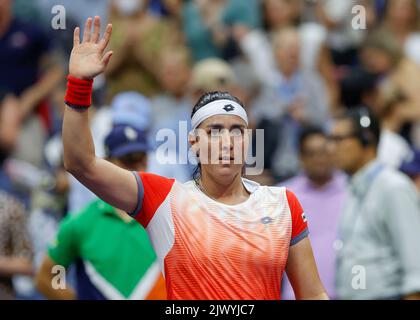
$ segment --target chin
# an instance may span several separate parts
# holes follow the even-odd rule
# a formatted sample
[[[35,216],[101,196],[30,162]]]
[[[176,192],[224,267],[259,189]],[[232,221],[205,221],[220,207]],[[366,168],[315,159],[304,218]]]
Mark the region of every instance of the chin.
[[[228,164],[219,164],[221,165],[217,165],[214,169],[215,174],[221,178],[232,178],[241,173],[242,167],[243,166],[238,167],[238,165]]]

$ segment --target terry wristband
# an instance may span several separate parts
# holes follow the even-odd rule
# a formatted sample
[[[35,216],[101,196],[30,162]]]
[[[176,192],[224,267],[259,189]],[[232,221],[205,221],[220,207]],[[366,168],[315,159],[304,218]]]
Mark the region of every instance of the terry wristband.
[[[93,80],[87,80],[79,79],[68,74],[67,79],[67,88],[65,98],[65,104],[74,109],[81,110],[87,109],[91,106],[92,100]]]

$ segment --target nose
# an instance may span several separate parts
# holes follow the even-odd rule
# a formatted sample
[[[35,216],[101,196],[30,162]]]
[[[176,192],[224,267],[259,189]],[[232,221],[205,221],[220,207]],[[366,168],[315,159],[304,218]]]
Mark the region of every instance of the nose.
[[[230,151],[232,148],[233,147],[232,138],[228,129],[227,131],[226,129],[222,131],[221,140],[222,146],[222,150],[225,151]]]

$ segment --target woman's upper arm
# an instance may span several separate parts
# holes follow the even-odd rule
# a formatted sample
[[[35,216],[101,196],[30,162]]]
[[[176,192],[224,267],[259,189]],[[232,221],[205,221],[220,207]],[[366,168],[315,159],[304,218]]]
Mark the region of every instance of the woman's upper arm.
[[[175,181],[174,179],[169,179],[161,176],[148,173],[138,173],[129,171],[121,168],[103,159],[97,158],[88,173],[85,172],[78,180],[105,202],[128,213],[146,228],[156,211],[168,196]]]
[[[312,248],[309,239],[305,238],[296,244],[290,247],[288,259],[286,267],[286,272],[295,293],[296,299],[327,299],[328,297],[322,284],[320,279],[313,254]]]
[[[112,163],[103,159],[96,158],[89,170],[80,175],[76,176],[77,179],[100,198],[111,205],[127,212],[131,212],[134,211],[138,203],[138,188],[136,179],[133,173],[127,170],[123,169]]]

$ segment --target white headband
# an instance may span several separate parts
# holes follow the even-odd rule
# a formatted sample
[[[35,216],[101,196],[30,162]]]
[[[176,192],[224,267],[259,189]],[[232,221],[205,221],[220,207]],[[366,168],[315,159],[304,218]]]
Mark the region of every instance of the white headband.
[[[210,103],[204,106],[197,111],[192,118],[191,122],[193,130],[197,128],[201,123],[207,119],[212,116],[219,115],[235,115],[243,119],[248,126],[248,117],[246,112],[244,108],[239,104],[231,100],[224,99],[226,100],[218,100]]]

